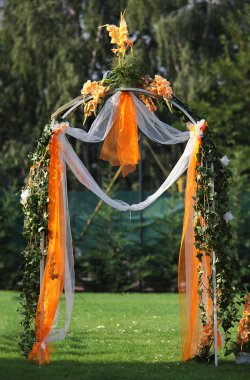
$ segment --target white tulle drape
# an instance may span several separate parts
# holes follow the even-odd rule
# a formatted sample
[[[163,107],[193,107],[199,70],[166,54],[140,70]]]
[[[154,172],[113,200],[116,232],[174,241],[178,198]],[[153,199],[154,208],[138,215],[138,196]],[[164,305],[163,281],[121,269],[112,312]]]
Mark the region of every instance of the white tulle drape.
[[[120,211],[138,211],[143,209],[147,207],[151,204],[169,188],[183,173],[187,169],[190,155],[193,150],[195,142],[195,138],[190,138],[182,155],[163,184],[159,187],[157,191],[146,199],[145,201],[135,204],[130,205],[122,200],[115,200],[106,195],[93,178],[77,155],[68,141],[65,136],[61,135],[60,139],[64,152],[64,158],[67,164],[73,173],[79,181],[86,187],[94,193],[100,198],[108,205]]]
[[[194,149],[197,136],[199,136],[199,121],[195,126],[196,133],[191,133],[188,131],[182,132],[163,122],[142,103],[135,95],[131,93],[136,108],[138,125],[139,129],[150,139],[161,144],[168,145],[187,142],[186,146],[182,155],[174,167],[169,175],[157,191],[142,202],[130,205],[122,200],[116,200],[112,199],[101,189],[77,155],[68,140],[66,134],[84,142],[95,143],[103,141],[109,132],[117,117],[120,95],[120,91],[109,98],[96,118],[88,132],[77,128],[71,128],[68,122],[58,123],[54,121],[52,124],[52,130],[61,130],[59,137],[61,148],[61,160],[63,165],[67,164],[80,183],[93,192],[108,205],[120,211],[137,211],[145,209],[160,197],[184,172],[188,168],[190,157]],[[68,207],[67,188],[66,171],[64,171],[63,182],[63,191],[66,220],[66,244],[65,283],[66,310],[64,327],[59,329],[56,326],[58,318],[55,318],[54,326],[45,341],[54,341],[64,339],[67,333],[70,321],[73,306],[74,286],[74,269],[72,243],[70,227],[70,221]],[[59,309],[57,315],[59,314]]]

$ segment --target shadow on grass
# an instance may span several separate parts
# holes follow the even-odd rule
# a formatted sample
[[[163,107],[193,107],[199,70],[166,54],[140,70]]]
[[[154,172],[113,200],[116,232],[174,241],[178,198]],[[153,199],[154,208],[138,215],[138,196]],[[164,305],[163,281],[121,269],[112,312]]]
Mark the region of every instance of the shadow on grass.
[[[58,380],[70,379],[79,380],[152,380],[161,380],[165,379],[172,380],[200,380],[221,379],[233,380],[248,379],[250,376],[250,366],[238,366],[233,362],[221,361],[217,369],[211,363],[210,365],[193,362],[184,363],[170,362],[162,363],[164,362],[149,363],[139,362],[103,362],[87,361],[82,357],[78,356],[78,360],[53,360],[52,364],[41,367],[22,358],[12,359],[0,359],[0,380],[51,380],[49,379]],[[70,351],[68,354],[70,358]]]

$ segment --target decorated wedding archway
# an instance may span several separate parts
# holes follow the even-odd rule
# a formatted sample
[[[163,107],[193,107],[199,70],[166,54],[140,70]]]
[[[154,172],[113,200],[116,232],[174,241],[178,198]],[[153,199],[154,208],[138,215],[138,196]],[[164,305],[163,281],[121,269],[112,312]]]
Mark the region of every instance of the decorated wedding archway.
[[[174,96],[169,82],[161,76],[156,74],[153,80],[138,69],[138,63],[132,51],[128,54],[126,50],[132,49],[132,42],[129,38],[125,20],[122,14],[120,26],[105,25],[116,47],[113,51],[117,56],[117,65],[98,82],[87,81],[84,85],[80,96],[57,110],[52,116],[52,120],[45,128],[35,152],[31,157],[32,165],[28,182],[22,194],[25,217],[25,234],[28,240],[28,246],[24,253],[26,267],[24,276],[23,307],[24,318],[21,345],[23,351],[29,358],[42,364],[50,362],[49,343],[64,339],[68,330],[73,306],[74,288],[74,265],[67,194],[66,166],[68,166],[80,183],[95,194],[108,205],[120,211],[136,212],[149,206],[157,199],[187,170],[184,219],[179,258],[178,284],[180,306],[182,361],[196,357],[208,359],[214,356],[216,366],[218,362],[218,347],[222,346],[220,330],[227,334],[234,320],[230,306],[234,294],[230,286],[229,263],[227,259],[227,249],[230,243],[230,221],[232,216],[228,209],[227,184],[228,172],[227,166],[229,161],[226,157],[220,158],[210,129],[205,120],[200,120],[180,101]],[[131,205],[123,201],[110,198],[99,186],[80,159],[67,139],[67,135],[88,143],[103,143],[100,158],[109,162],[114,166],[120,166],[124,177],[135,170],[140,158],[140,152],[138,142],[138,129],[151,140],[160,144],[167,145],[186,143],[183,153],[170,173],[161,186],[143,202]],[[155,113],[159,102],[166,104],[171,112],[180,111],[188,121],[187,130],[183,132],[160,120]],[[72,112],[83,104],[85,119],[93,113],[97,115],[88,132],[80,128],[72,128],[66,118]],[[57,324],[59,316],[59,302],[64,289],[66,300],[66,309],[64,326],[58,329]],[[29,276],[32,267],[33,275]]]

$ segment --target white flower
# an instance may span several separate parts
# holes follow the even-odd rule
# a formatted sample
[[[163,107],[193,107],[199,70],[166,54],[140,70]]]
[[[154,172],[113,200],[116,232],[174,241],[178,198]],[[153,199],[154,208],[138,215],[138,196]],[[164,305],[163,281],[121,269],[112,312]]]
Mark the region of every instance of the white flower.
[[[43,341],[42,340],[41,346],[42,350],[44,350],[45,352],[46,348],[46,343]]]
[[[220,160],[222,164],[224,167],[228,166],[229,162],[230,164],[230,159],[227,159],[229,158],[225,155],[226,156],[223,156]]]
[[[25,190],[22,190],[20,203],[24,206],[26,205],[28,197],[30,196],[30,191],[27,187]]]
[[[201,128],[202,128],[205,122],[205,120],[203,119],[194,124],[188,123],[187,125],[190,130],[190,137],[203,137],[203,132]]]
[[[231,211],[229,211],[224,214],[224,219],[226,222],[227,223],[233,219],[233,213],[232,215]]]

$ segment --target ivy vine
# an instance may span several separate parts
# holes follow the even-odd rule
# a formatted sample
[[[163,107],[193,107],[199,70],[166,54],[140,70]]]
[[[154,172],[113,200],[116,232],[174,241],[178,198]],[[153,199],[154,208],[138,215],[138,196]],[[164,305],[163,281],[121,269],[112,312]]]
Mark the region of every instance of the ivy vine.
[[[201,264],[198,269],[201,322],[204,329],[210,323],[210,339],[205,346],[200,345],[197,357],[200,360],[211,360],[213,354],[212,350],[213,340],[213,315],[210,316],[206,315],[205,306],[202,299],[202,277],[203,273],[202,268],[202,261],[204,257],[209,256],[211,265],[213,252],[215,253],[216,278],[217,286],[216,290],[218,310],[217,311],[219,323],[225,334],[225,343],[226,347],[231,338],[231,334],[232,328],[239,319],[239,306],[242,304],[244,297],[232,282],[235,277],[236,259],[231,255],[232,247],[232,238],[230,222],[226,220],[225,216],[229,209],[228,186],[231,173],[227,166],[222,165],[220,154],[217,149],[211,129],[207,127],[204,134],[201,147],[197,155],[198,164],[196,177],[197,189],[195,197],[194,214],[195,236],[195,245],[197,249],[197,257]],[[209,285],[209,295],[213,299],[213,279],[211,274],[208,279]]]
[[[31,164],[30,174],[27,183],[22,192],[23,198],[22,202],[24,215],[24,233],[27,243],[26,247],[21,254],[23,259],[24,270],[23,275],[23,287],[21,295],[21,303],[20,307],[22,331],[20,335],[19,342],[23,355],[27,356],[30,351],[35,340],[35,329],[34,322],[39,294],[40,276],[40,262],[42,255],[46,258],[47,243],[46,243],[48,220],[48,180],[49,176],[48,169],[50,157],[48,146],[51,133],[50,124],[47,124],[44,129],[34,152],[29,157]],[[40,244],[42,237],[45,244],[42,253]]]

